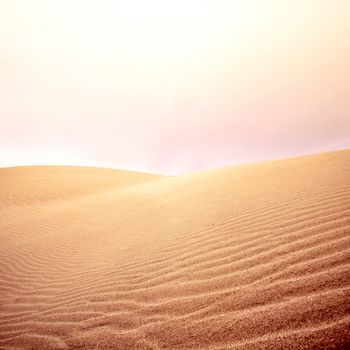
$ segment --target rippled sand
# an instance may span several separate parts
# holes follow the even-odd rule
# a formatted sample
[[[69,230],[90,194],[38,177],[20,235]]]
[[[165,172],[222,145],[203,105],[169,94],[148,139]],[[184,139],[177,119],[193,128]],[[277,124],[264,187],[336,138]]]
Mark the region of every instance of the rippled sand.
[[[350,347],[350,150],[312,156],[226,168],[173,177],[91,168],[69,167],[25,167],[0,169],[0,349],[157,349],[216,350],[233,349],[345,349]]]

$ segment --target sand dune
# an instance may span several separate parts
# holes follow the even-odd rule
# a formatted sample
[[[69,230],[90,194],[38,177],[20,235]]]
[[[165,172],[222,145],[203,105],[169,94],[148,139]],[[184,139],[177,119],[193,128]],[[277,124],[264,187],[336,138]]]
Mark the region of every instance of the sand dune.
[[[101,169],[73,167],[23,167],[0,170],[0,349],[205,349],[212,350],[237,349],[350,349],[350,150],[312,156],[226,168],[173,177],[166,177]]]

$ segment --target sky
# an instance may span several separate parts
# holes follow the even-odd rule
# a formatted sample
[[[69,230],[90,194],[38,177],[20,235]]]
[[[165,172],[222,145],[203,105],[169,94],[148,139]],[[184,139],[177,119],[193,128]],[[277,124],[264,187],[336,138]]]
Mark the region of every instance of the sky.
[[[71,0],[0,0],[0,167],[24,165],[84,165],[135,170],[173,175],[191,171],[350,147],[350,0]]]

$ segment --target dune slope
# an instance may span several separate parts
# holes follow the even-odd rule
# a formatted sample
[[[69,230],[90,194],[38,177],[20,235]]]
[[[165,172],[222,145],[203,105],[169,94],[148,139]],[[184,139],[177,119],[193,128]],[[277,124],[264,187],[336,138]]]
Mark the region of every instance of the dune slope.
[[[350,347],[350,151],[342,151],[312,156],[206,171],[172,178],[102,169],[65,167],[26,167],[0,170],[0,349],[205,349],[212,350],[235,349],[345,349]]]

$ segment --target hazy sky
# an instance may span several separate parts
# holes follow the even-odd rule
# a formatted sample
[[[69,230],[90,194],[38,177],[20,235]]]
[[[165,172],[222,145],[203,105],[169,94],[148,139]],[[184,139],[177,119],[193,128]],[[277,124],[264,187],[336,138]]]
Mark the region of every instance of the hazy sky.
[[[230,164],[350,147],[350,0],[81,0],[0,0],[0,166],[39,164],[66,164],[102,166],[172,174]]]

